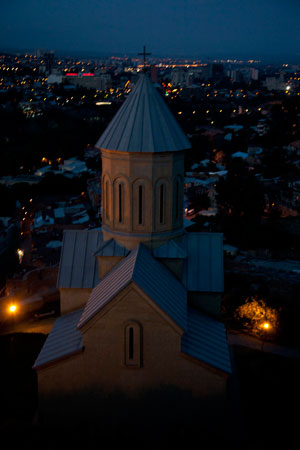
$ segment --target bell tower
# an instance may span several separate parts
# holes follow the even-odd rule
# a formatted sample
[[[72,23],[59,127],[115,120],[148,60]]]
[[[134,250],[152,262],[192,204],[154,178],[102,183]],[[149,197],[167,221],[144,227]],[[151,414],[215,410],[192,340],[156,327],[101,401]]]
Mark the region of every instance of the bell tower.
[[[137,84],[96,144],[100,148],[102,160],[102,231],[105,240],[112,238],[128,249],[133,249],[141,242],[147,242],[152,247],[156,247],[171,239],[181,236],[183,229],[183,193],[184,171],[184,150],[190,148],[190,144],[164,101],[148,77],[146,73],[142,73]]]

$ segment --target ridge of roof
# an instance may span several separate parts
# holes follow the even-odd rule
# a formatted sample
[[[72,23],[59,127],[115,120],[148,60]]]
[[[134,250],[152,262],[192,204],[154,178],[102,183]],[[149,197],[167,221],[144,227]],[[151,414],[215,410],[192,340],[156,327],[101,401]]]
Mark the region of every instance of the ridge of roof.
[[[118,264],[107,274],[93,290],[86,305],[78,323],[77,328],[79,329],[95,316],[107,304],[132,281],[133,281],[182,329],[186,329],[187,319],[187,293],[184,287],[170,272],[165,266],[153,258],[150,251],[141,242],[136,249],[132,250],[130,254]]]
[[[153,85],[147,74],[142,73],[135,87],[118,111],[106,129],[97,142],[95,146],[103,149],[127,152],[158,152],[181,151],[192,147],[174,116],[161,96]]]
[[[109,272],[104,277],[92,291],[78,323],[77,328],[79,329],[91,319],[122,290],[131,282],[137,251],[137,247],[124,259]]]
[[[137,255],[137,262],[134,268],[133,277],[133,281],[178,325],[185,331],[187,324],[187,292],[185,288],[165,266],[154,258],[153,257],[150,250],[143,244],[139,244],[139,251]]]

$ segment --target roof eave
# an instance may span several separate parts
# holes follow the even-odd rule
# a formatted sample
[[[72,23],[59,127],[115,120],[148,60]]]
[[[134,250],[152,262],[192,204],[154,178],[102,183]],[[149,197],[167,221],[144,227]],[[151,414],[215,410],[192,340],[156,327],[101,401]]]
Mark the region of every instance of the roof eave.
[[[195,363],[200,365],[208,370],[209,370],[219,375],[226,377],[230,376],[233,373],[231,372],[233,371],[229,370],[222,369],[212,364],[210,364],[202,360],[188,354],[181,350],[181,355],[187,359]]]
[[[36,370],[40,370],[46,368],[62,361],[78,354],[82,353],[85,349],[85,348],[83,345],[81,348],[64,355],[61,356],[52,360],[38,365],[35,364],[31,367]]]

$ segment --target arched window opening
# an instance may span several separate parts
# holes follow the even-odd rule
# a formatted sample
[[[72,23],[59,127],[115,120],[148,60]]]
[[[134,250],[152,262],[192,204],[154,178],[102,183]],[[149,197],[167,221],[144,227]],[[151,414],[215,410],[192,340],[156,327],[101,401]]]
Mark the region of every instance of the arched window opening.
[[[128,351],[129,355],[129,359],[132,360],[134,359],[134,330],[131,326],[129,329],[129,347]]]
[[[119,222],[120,224],[123,220],[123,185],[120,183],[118,188],[119,192]]]
[[[139,324],[135,322],[130,322],[125,328],[125,365],[131,367],[142,367],[142,328]]]
[[[163,184],[161,184],[159,190],[159,220],[160,224],[163,224],[164,222],[164,204],[165,198],[164,200],[165,194],[165,188]]]
[[[139,225],[143,224],[143,187],[144,186],[140,185],[138,191],[138,223]]]
[[[109,219],[109,183],[110,182],[106,181],[105,186],[105,214],[107,219]]]

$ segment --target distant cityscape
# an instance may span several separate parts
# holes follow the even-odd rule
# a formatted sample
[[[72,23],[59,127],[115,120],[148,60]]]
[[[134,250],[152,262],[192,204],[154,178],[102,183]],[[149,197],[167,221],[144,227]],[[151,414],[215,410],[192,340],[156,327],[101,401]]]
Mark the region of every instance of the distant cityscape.
[[[188,218],[214,217],[219,209],[216,186],[219,180],[226,178],[230,162],[234,159],[242,160],[264,187],[265,215],[276,214],[281,217],[298,215],[300,210],[300,112],[298,108],[300,92],[300,66],[286,64],[266,65],[259,61],[250,60],[246,61],[233,60],[203,61],[192,59],[166,58],[155,58],[149,55],[146,62],[151,79],[163,96],[191,141],[193,149],[186,154],[185,203],[185,213]],[[1,138],[2,147],[1,162],[1,185],[7,189],[21,183],[30,186],[37,185],[48,176],[61,176],[68,180],[84,176],[89,182],[82,188],[96,217],[101,221],[100,186],[99,182],[101,174],[98,150],[93,147],[96,138],[133,88],[143,67],[142,57],[112,56],[100,59],[60,58],[53,52],[40,49],[31,54],[0,54],[0,109],[7,127],[2,129]],[[57,220],[57,210],[33,211],[33,229],[42,224],[41,217],[50,217],[51,227]],[[68,124],[69,141],[65,146],[62,142],[51,142],[55,135],[61,135],[63,124],[76,121],[78,127]],[[97,225],[97,220],[91,220],[83,205],[80,218],[68,219],[74,224]],[[21,219],[21,237],[29,215]],[[44,142],[45,125],[49,134],[49,142]],[[6,228],[14,219],[5,219],[2,226]],[[90,130],[82,137],[82,127]]]
[[[198,214],[201,205],[196,205],[189,194],[190,190],[208,196],[210,211],[217,211],[215,186],[218,179],[226,177],[229,158],[241,158],[264,186],[265,210],[269,214],[276,209],[279,216],[298,215],[300,206],[300,112],[297,107],[300,94],[300,66],[287,64],[267,65],[255,60],[241,61],[235,60],[203,61],[192,59],[154,58],[150,55],[146,62],[151,78],[166,100],[192,143],[193,149],[186,157],[186,214]],[[143,67],[142,57],[135,58],[112,56],[100,59],[58,58],[54,52],[40,49],[31,54],[0,54],[0,99],[1,114],[8,126],[2,129],[1,138],[2,147],[1,162],[1,184],[7,187],[19,183],[37,184],[48,174],[65,176],[69,179],[84,173],[99,177],[100,169],[94,162],[98,160],[98,151],[93,148],[95,138],[105,127],[111,117],[133,88]],[[80,142],[75,137],[72,150],[69,143],[65,148],[61,142],[54,145],[39,142],[46,122],[55,135],[61,131],[62,122],[71,120],[78,121],[91,130],[89,142]],[[283,166],[274,164],[265,164],[279,153]],[[30,140],[34,135],[36,148],[34,152]],[[100,205],[95,206],[99,218]],[[63,116],[58,120],[56,112]]]

